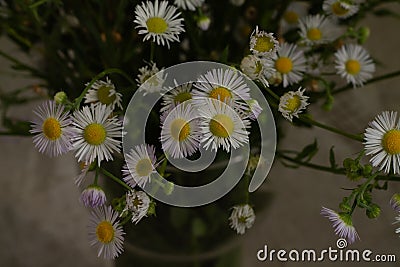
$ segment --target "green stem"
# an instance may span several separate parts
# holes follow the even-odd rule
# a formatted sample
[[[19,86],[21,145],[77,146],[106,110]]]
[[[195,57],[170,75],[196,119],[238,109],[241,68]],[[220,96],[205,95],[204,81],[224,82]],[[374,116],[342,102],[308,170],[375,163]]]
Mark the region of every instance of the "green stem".
[[[98,165],[96,168],[94,181],[93,184],[96,185],[98,184],[99,168]]]
[[[276,156],[291,162],[306,167],[318,170],[335,174],[339,174],[343,175],[345,174],[345,170],[344,168],[336,169],[331,168],[331,167],[319,165],[307,162],[304,162],[288,156],[283,153],[279,151],[276,151]]]
[[[30,71],[34,77],[35,76],[44,79],[46,78],[46,75],[38,70],[30,66],[29,66],[15,58],[6,53],[1,50],[0,51],[0,56],[1,56],[12,62],[16,64],[19,69],[24,69]]]
[[[130,191],[133,189],[130,187],[124,182],[120,179],[115,176],[106,170],[102,168],[100,168],[100,171],[105,175],[110,178],[115,182],[119,184],[123,187],[129,191]]]
[[[151,44],[150,53],[150,62],[153,62],[154,58],[155,50],[155,44],[152,40]]]
[[[396,71],[379,76],[372,79],[371,79],[364,84],[366,85],[371,84],[375,82],[381,81],[387,79],[393,78],[400,75],[400,70]],[[347,85],[342,87],[332,92],[333,95],[346,91],[353,88],[353,85],[349,84]]]
[[[109,68],[96,75],[89,83],[82,92],[80,96],[77,98],[76,99],[74,104],[74,108],[78,108],[81,102],[85,96],[87,92],[92,86],[96,81],[109,74],[115,73],[119,74],[128,80],[131,84],[136,85],[136,84],[126,73],[119,69],[115,68]]]
[[[273,97],[279,102],[280,101],[280,97],[268,87],[264,86],[264,89]]]
[[[284,153],[280,151],[276,151],[276,156],[283,159],[296,164],[309,168],[317,170],[331,173],[341,175],[345,175],[346,173],[344,168],[339,168],[333,169],[332,167],[324,166],[307,162],[304,162],[288,156],[284,154]],[[391,181],[400,182],[400,177],[392,175],[377,175],[375,179],[381,181]]]
[[[363,141],[363,137],[359,135],[350,134],[338,129],[331,126],[320,123],[310,118],[303,115],[300,115],[299,118],[302,122],[308,123],[317,127],[327,130],[346,137],[352,139],[356,141],[362,142]]]

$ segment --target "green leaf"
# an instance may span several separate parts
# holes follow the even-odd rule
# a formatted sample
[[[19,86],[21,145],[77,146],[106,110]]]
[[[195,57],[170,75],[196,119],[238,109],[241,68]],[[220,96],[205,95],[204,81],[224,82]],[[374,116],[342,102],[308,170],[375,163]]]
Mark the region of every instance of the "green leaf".
[[[315,138],[314,141],[312,144],[308,145],[297,155],[295,159],[298,160],[303,160],[306,162],[310,161],[313,157],[318,151],[318,146],[317,141]]]
[[[330,149],[330,155],[329,157],[331,168],[336,169],[338,165],[336,164],[334,151],[334,147],[333,145]]]
[[[224,64],[228,63],[229,49],[229,45],[227,45],[223,51],[220,57],[221,64],[222,63],[226,63]]]

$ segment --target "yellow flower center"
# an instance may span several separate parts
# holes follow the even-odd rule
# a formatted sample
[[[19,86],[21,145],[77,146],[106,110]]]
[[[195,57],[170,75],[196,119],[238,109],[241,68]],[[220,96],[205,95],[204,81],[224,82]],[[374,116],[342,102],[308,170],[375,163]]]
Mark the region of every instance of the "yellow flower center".
[[[294,96],[286,101],[286,106],[285,104],[284,108],[292,113],[294,113],[301,105],[301,101],[299,96],[298,95],[294,95]]]
[[[288,73],[292,70],[293,66],[292,61],[290,58],[286,57],[280,57],[280,58],[276,60],[275,65],[276,70],[281,73],[283,74],[287,74]]]
[[[83,136],[86,142],[91,145],[99,145],[103,143],[105,141],[106,137],[106,131],[103,125],[97,123],[93,123],[91,124],[90,124],[84,129]]]
[[[351,59],[345,63],[345,67],[347,72],[352,75],[355,75],[359,73],[361,69],[361,65],[360,65],[359,61]]]
[[[174,99],[175,104],[180,104],[188,100],[192,99],[192,97],[191,93],[187,92],[182,92],[178,94],[177,94]]]
[[[254,73],[255,74],[257,75],[260,74],[261,70],[262,72],[263,66],[261,62],[262,61],[257,61],[256,63],[256,67]]]
[[[116,98],[116,94],[114,94],[110,96],[110,92],[111,88],[107,86],[102,86],[98,89],[97,94],[98,98],[101,103],[107,105],[108,105],[114,102]]]
[[[136,208],[137,208],[143,204],[143,201],[138,198],[139,197],[135,197],[132,202],[132,205]]]
[[[270,36],[258,36],[254,47],[253,49],[259,52],[267,52],[272,51],[274,47],[274,43]]]
[[[211,119],[209,126],[209,128],[211,132],[214,136],[225,138],[229,137],[233,132],[234,128],[234,123],[232,119],[228,116],[224,114],[218,114]]]
[[[99,223],[96,229],[96,234],[99,241],[103,243],[109,243],[113,240],[114,236],[114,229],[111,223],[107,221],[103,221]]]
[[[307,38],[313,41],[317,41],[321,39],[322,37],[322,33],[320,29],[316,28],[312,28],[308,30],[307,34]]]
[[[152,164],[149,158],[146,158],[139,160],[137,164],[135,169],[137,174],[142,177],[150,175],[151,171],[152,173],[153,168]]]
[[[190,127],[189,123],[183,119],[179,118],[173,121],[170,128],[172,137],[176,140],[180,142],[186,140],[186,139],[189,135],[191,130]]]
[[[384,149],[388,154],[395,155],[400,154],[400,130],[396,129],[392,129],[384,134],[382,141],[382,145]]]
[[[224,87],[217,87],[210,91],[209,96],[211,98],[213,98],[221,101],[226,102],[226,100],[229,100],[232,96],[231,91]]]
[[[48,139],[52,140],[56,140],[60,137],[62,133],[61,126],[58,120],[52,117],[50,117],[45,120],[42,126],[42,129],[44,134]]]
[[[163,33],[168,29],[168,25],[164,19],[159,17],[152,17],[147,20],[146,23],[148,31],[154,33],[159,34]]]
[[[294,24],[297,23],[299,18],[297,13],[296,13],[292,11],[289,11],[285,12],[285,13],[283,17],[286,22],[290,24]]]
[[[342,16],[348,13],[349,10],[345,8],[344,9],[340,2],[341,1],[336,1],[336,2],[332,4],[331,9],[332,7],[332,11],[335,15],[339,16]]]

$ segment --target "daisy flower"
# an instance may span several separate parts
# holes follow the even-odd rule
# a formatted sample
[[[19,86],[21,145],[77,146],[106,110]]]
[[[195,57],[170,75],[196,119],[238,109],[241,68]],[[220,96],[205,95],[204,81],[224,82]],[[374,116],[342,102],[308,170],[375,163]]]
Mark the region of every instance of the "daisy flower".
[[[125,155],[125,159],[126,163],[122,170],[123,175],[123,179],[127,184],[133,188],[137,185],[144,187],[146,183],[150,181],[150,177],[152,173],[156,172],[155,168],[156,166],[156,161],[155,150],[154,146],[150,145],[145,145],[141,144],[143,145],[137,146],[133,149],[131,149],[129,153]]]
[[[188,101],[188,104],[193,97],[192,90],[192,83],[186,83],[188,84],[177,85],[172,89],[167,90],[167,91],[163,96],[163,101],[162,103],[163,107],[161,108],[161,112],[168,110],[169,111],[173,109],[174,107],[179,105],[187,101]]]
[[[199,128],[197,124],[197,115],[191,104],[181,104],[174,108],[165,119],[163,123],[160,138],[164,152],[170,155],[174,158],[181,158],[189,156],[196,152],[199,146]]]
[[[202,106],[205,99],[208,98],[215,99],[219,100],[223,102],[233,102],[234,106],[239,108],[242,107],[241,101],[250,100],[250,90],[243,78],[238,71],[231,69],[212,69],[205,74],[201,76],[198,80],[194,85],[197,89],[193,91],[193,104],[196,106]]]
[[[386,111],[376,117],[373,121],[369,123],[369,127],[365,130],[364,141],[365,150],[367,155],[374,155],[370,160],[371,164],[375,167],[379,166],[379,170],[384,170],[385,173],[389,173],[392,169],[395,174],[400,174],[400,122],[397,118],[397,112],[392,112]]]
[[[331,221],[336,235],[337,235],[341,238],[345,238],[349,243],[350,244],[354,243],[359,237],[357,232],[353,225],[352,220],[350,215],[346,213],[338,213],[330,209],[323,207],[321,211],[321,215],[327,218]]]
[[[121,214],[130,211],[132,215],[132,217],[131,222],[137,224],[143,217],[147,216],[147,214],[150,204],[150,199],[146,193],[142,191],[140,191],[132,190],[126,194],[126,205],[124,209]]]
[[[359,8],[359,6],[355,1],[341,0],[325,0],[323,3],[323,10],[329,15],[335,18],[342,19],[348,18],[358,12]]]
[[[322,15],[319,14],[315,15],[311,15],[307,16],[300,20],[300,35],[306,45],[315,45],[327,43],[333,41],[338,38],[340,33],[337,28],[338,26],[334,24],[326,17]]]
[[[174,3],[175,5],[184,10],[189,10],[194,11],[204,3],[204,0],[175,0]]]
[[[394,194],[390,200],[390,205],[394,211],[400,212],[400,194],[396,193],[397,194]]]
[[[349,44],[344,46],[334,54],[335,58],[335,67],[339,75],[347,80],[348,83],[352,83],[354,87],[358,86],[362,86],[364,82],[371,78],[372,74],[375,70],[375,65],[367,51],[363,47],[359,45]]]
[[[235,206],[232,208],[232,212],[229,218],[229,224],[231,228],[237,232],[237,234],[241,234],[241,235],[245,233],[246,229],[250,229],[253,225],[255,220],[255,215],[254,211],[250,205],[246,204],[244,205],[239,205]]]
[[[395,222],[392,224],[400,223],[400,213],[399,215],[395,217]],[[395,232],[397,234],[399,234],[400,232],[400,227],[396,229]]]
[[[116,92],[115,86],[114,85],[108,77],[106,77],[106,81],[104,81],[100,80],[95,82],[88,91],[85,96],[85,103],[95,103],[99,102],[102,104],[106,105],[110,105],[114,111],[115,105],[116,105],[122,109],[122,107],[121,100],[122,102],[121,94]],[[86,83],[85,86],[88,86],[89,83]]]
[[[294,1],[289,4],[282,17],[281,24],[281,25],[283,32],[285,32],[291,29],[296,28],[297,28],[299,24],[299,20],[308,14],[308,3],[299,1]]]
[[[231,108],[230,105],[215,99],[210,98],[205,100],[203,106],[199,107],[200,121],[200,131],[202,138],[200,141],[207,150],[211,146],[211,150],[216,150],[221,146],[229,153],[231,145],[235,149],[242,145],[249,142],[248,132],[246,130],[250,123],[247,119],[241,119],[238,113]]]
[[[283,82],[283,86],[286,87],[289,85],[294,84],[300,81],[306,68],[305,65],[306,60],[302,50],[301,52],[295,44],[283,43],[277,54],[274,57],[274,67],[282,76]]]
[[[89,241],[90,245],[95,247],[98,251],[98,257],[103,256],[104,259],[113,259],[122,253],[123,249],[124,233],[122,228],[117,220],[118,214],[109,206],[103,206],[92,210],[91,215],[90,222],[88,228]]]
[[[169,42],[179,41],[179,34],[185,31],[182,24],[184,18],[180,18],[180,12],[178,12],[176,7],[168,4],[168,1],[161,1],[155,0],[155,3],[148,1],[136,6],[135,13],[135,18],[134,22],[138,25],[134,28],[139,28],[139,34],[145,34],[144,41],[151,39],[159,45],[166,45],[169,49]]]
[[[277,50],[279,45],[278,41],[277,41],[273,35],[273,33],[268,33],[264,31],[258,29],[257,25],[256,28],[251,35],[250,40],[250,49],[253,54],[257,56],[264,57],[272,56]]]
[[[105,193],[102,189],[102,188],[96,185],[89,185],[81,194],[80,199],[84,206],[87,207],[94,208],[102,206],[106,203],[106,197]]]
[[[162,88],[163,83],[164,83],[166,78],[166,74],[164,74],[163,67],[160,71],[155,62],[151,62],[139,69],[139,73],[136,80],[139,91],[143,92],[145,96],[147,93],[151,93],[160,92]]]
[[[72,128],[70,127],[71,121],[69,117],[69,112],[65,110],[64,106],[56,104],[54,101],[47,101],[40,105],[33,111],[36,116],[32,122],[30,133],[35,134],[33,138],[33,142],[36,148],[38,148],[39,152],[44,153],[51,157],[63,154],[69,151],[71,147],[71,141],[70,141],[74,134]]]
[[[76,134],[73,140],[73,148],[76,152],[75,156],[78,158],[78,161],[84,161],[89,164],[93,162],[97,159],[98,165],[104,160],[108,161],[113,159],[111,152],[120,152],[121,141],[116,139],[117,138],[122,137],[122,123],[115,117],[111,117],[112,109],[108,106],[98,103],[85,106],[80,110],[75,112],[73,116],[73,123]]]
[[[298,117],[298,113],[299,115],[306,107],[309,103],[307,101],[309,97],[303,94],[305,90],[300,88],[296,91],[290,91],[281,96],[279,105],[278,109],[286,119],[292,122],[293,117]]]
[[[248,55],[242,59],[240,67],[244,74],[246,74],[250,79],[260,81],[265,87],[269,86],[267,78],[272,75],[274,71],[272,65],[273,67],[273,64],[271,60],[267,58],[262,58],[252,55]]]

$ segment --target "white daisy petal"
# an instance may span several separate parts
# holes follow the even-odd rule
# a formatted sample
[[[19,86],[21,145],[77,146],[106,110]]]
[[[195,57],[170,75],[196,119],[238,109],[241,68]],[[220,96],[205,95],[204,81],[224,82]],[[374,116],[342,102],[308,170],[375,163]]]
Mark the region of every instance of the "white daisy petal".
[[[231,147],[235,149],[249,142],[248,131],[245,129],[249,127],[250,123],[247,119],[242,119],[239,115],[230,105],[215,99],[209,98],[205,98],[202,107],[199,108],[200,122],[200,131],[202,138],[200,141],[204,148],[208,149],[211,145],[211,150],[216,150],[221,146],[225,151],[229,152]]]
[[[152,173],[156,172],[155,168],[156,162],[155,150],[154,146],[150,145],[142,145],[138,146],[135,146],[135,148],[130,150],[128,154],[125,155],[125,159],[126,163],[123,167],[122,171],[123,175],[123,180],[132,188],[139,184],[140,187],[144,187],[146,183],[150,181],[150,177]]]
[[[338,29],[338,25],[336,25],[323,15],[318,14],[316,15],[311,15],[307,16],[300,20],[300,35],[306,45],[315,45],[327,43],[331,42],[338,38],[341,32]]]
[[[395,174],[400,174],[400,129],[397,118],[397,112],[390,112],[386,111],[376,117],[375,120],[369,123],[369,127],[365,130],[364,139],[364,147],[367,155],[373,155],[370,160],[371,164],[375,167],[379,167],[379,170],[383,170],[386,174],[392,172]]]
[[[121,142],[115,138],[122,138],[122,122],[115,117],[110,117],[112,111],[111,107],[98,103],[85,106],[81,110],[74,112],[73,119],[74,131],[76,135],[73,140],[73,148],[76,152],[75,155],[78,159],[78,161],[83,161],[89,164],[93,162],[97,159],[98,165],[104,160],[108,161],[113,159],[111,152],[120,152]]]
[[[301,80],[306,69],[306,64],[305,66],[306,60],[303,51],[299,50],[296,44],[283,43],[277,53],[273,58],[274,62],[274,67],[277,72],[281,74],[283,81],[283,88],[296,83]]]
[[[88,232],[90,245],[95,247],[98,251],[98,257],[102,256],[105,259],[113,259],[122,253],[123,249],[124,233],[122,228],[117,220],[118,214],[109,206],[103,206],[93,210],[91,213],[90,223],[88,227],[89,231]]]
[[[360,45],[349,44],[344,46],[339,50],[335,54],[335,67],[339,75],[346,79],[348,83],[352,83],[354,87],[358,86],[362,86],[364,82],[365,82],[372,77],[372,74],[375,70],[375,65],[369,55],[367,51]]]
[[[342,238],[345,238],[351,244],[355,242],[359,237],[357,232],[352,223],[351,217],[347,214],[340,214],[330,209],[323,207],[321,211],[321,215],[329,219],[332,223],[334,230],[335,234]]]
[[[136,6],[134,23],[136,23],[139,30],[139,34],[145,34],[143,41],[145,41],[150,39],[158,45],[166,45],[169,49],[169,42],[179,41],[179,34],[185,31],[182,24],[184,18],[180,18],[180,12],[178,12],[176,7],[168,4],[168,1],[161,1],[155,0],[155,3],[148,1]]]
[[[245,82],[243,78],[238,71],[231,69],[212,69],[205,74],[201,76],[198,80],[194,85],[196,88],[193,92],[193,105],[196,107],[200,107],[204,105],[203,101],[208,98],[215,99],[219,100],[223,102],[233,102],[233,108],[236,109],[246,108],[246,105],[242,105],[243,101],[250,100],[250,89]]]
[[[121,110],[122,108],[122,94],[116,92],[115,86],[108,77],[106,77],[106,81],[102,81],[100,80],[95,82],[88,91],[85,96],[85,103],[95,103],[99,102],[102,104],[106,105],[110,105],[114,111],[116,104]],[[88,83],[84,85],[87,87]]]
[[[203,4],[205,0],[174,0],[174,4],[180,8],[181,8],[184,10],[189,10],[194,11]]]
[[[47,101],[32,112],[37,116],[32,123],[30,133],[34,134],[33,141],[39,152],[44,153],[51,157],[57,156],[68,152],[71,148],[71,140],[74,135],[72,127],[70,126],[71,122],[69,112],[65,110],[64,106],[56,104],[54,101]]]
[[[168,111],[168,115],[163,122],[162,127],[161,136],[160,138],[164,152],[170,155],[174,158],[181,158],[193,155],[198,150],[200,137],[199,134],[199,129],[197,115],[191,104],[183,103]]]
[[[242,234],[241,235],[245,233],[246,229],[250,229],[253,225],[255,220],[255,215],[254,211],[250,205],[246,204],[244,205],[239,205],[235,206],[232,208],[232,212],[229,218],[229,224],[231,228],[235,230],[238,234]]]
[[[304,90],[300,88],[296,91],[290,91],[281,96],[279,105],[278,109],[287,120],[292,121],[293,117],[298,117],[298,114],[302,112],[306,107],[309,103],[307,101],[309,97],[304,95],[305,88]]]

